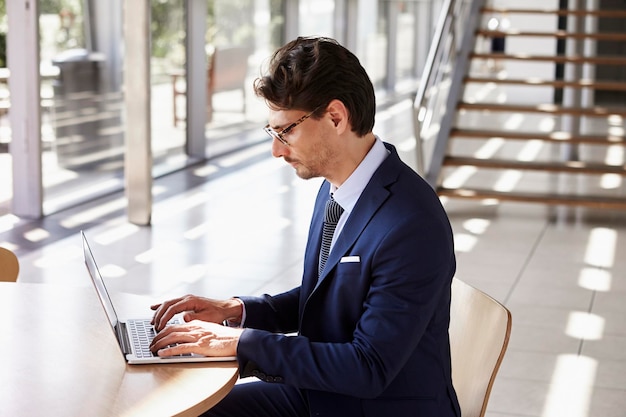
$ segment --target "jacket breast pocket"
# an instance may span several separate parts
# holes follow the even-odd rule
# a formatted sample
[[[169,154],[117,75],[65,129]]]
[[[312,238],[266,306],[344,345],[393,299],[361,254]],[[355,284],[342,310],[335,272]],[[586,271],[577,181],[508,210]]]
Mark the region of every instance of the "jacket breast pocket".
[[[351,261],[340,261],[336,267],[336,273],[338,277],[345,276],[357,276],[361,274],[361,269],[362,265],[360,261],[359,262]],[[343,258],[349,258],[348,256]]]

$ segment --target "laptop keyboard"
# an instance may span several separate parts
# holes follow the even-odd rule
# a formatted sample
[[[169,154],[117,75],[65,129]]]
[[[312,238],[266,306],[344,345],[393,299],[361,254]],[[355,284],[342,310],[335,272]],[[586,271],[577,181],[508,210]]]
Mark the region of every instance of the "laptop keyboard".
[[[146,358],[159,356],[156,354],[151,352],[149,347],[151,342],[156,335],[156,333],[150,319],[132,319],[127,321],[127,323],[135,356],[139,358]],[[193,356],[190,354],[184,354],[180,355],[174,355],[174,357],[188,357]],[[174,319],[167,324],[179,324],[180,320]]]
[[[157,356],[150,351],[149,347],[152,340],[156,335],[154,328],[149,319],[144,320],[129,320],[127,323],[131,337],[131,343],[132,343],[135,355],[140,358]]]

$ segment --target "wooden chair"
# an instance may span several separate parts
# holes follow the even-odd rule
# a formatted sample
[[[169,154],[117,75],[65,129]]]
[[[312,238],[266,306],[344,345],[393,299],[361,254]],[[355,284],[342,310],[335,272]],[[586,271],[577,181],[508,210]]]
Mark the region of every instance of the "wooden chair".
[[[248,69],[248,59],[252,52],[249,47],[222,47],[215,48],[209,53],[207,73],[207,122],[212,121],[214,107],[213,102],[213,94],[225,91],[237,90],[241,91],[242,97],[242,114],[246,112],[245,82]],[[186,96],[186,85],[181,80],[185,79],[185,70],[179,70],[170,72],[173,95],[173,125],[178,127],[178,123],[186,120],[186,115],[181,115],[178,110],[179,98]]]
[[[463,417],[484,417],[491,389],[500,365],[506,351],[510,335],[512,318],[509,310],[497,301],[479,290],[454,277],[452,287],[451,314],[449,330],[451,350],[453,384],[457,394]]]
[[[9,282],[13,282],[17,281],[19,270],[19,264],[17,256],[13,252],[6,248],[0,247],[0,281]]]
[[[229,47],[225,48],[216,48],[211,55],[208,72],[207,99],[207,121],[211,122],[213,115],[213,94],[220,92],[234,90],[240,90],[242,95],[242,114],[246,112],[245,82],[248,69],[248,61],[251,51],[249,47]]]

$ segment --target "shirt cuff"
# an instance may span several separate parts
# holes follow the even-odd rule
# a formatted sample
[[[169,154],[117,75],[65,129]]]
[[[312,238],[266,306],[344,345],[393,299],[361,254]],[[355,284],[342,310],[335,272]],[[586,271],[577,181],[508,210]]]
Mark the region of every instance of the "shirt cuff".
[[[244,327],[244,325],[246,317],[246,311],[245,304],[241,299],[237,297],[233,297],[233,299],[238,301],[241,304],[242,308],[242,312],[241,319],[240,321],[230,320],[226,320],[224,321],[224,325],[228,327],[235,327],[240,328]]]

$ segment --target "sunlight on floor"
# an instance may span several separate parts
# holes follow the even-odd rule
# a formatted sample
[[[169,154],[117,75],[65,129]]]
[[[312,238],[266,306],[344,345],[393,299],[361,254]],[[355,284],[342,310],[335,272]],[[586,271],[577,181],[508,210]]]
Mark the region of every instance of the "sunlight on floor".
[[[578,281],[579,286],[586,289],[595,291],[606,292],[611,289],[612,280],[612,276],[610,272],[606,270],[597,268],[592,268],[583,268],[580,273]]]
[[[126,269],[123,268],[118,265],[112,264],[106,264],[99,268],[101,273],[103,277],[112,278],[118,278],[126,275],[127,273]]]
[[[12,229],[15,225],[19,223],[20,219],[16,216],[12,214],[7,214],[3,216],[0,216],[0,233],[8,231]]]
[[[185,251],[184,247],[177,242],[171,241],[167,242],[163,242],[159,243],[153,247],[135,256],[135,260],[140,263],[144,264],[148,264],[153,262],[157,259],[162,258],[166,258],[174,256],[178,253],[179,254],[184,255]]]
[[[617,233],[615,230],[606,228],[595,228],[591,230],[584,259],[587,264],[591,266],[609,268],[614,265],[615,251],[617,240]]]
[[[570,354],[563,354],[558,356],[557,362],[548,393],[542,414],[543,417],[589,417],[589,410],[595,377],[598,364],[596,360],[592,358]]]
[[[65,218],[61,222],[62,226],[68,229],[72,229],[92,222],[109,214],[117,211],[126,209],[127,205],[127,199],[124,197],[120,197],[98,206]]]
[[[83,258],[82,249],[78,246],[69,245],[71,246],[67,246],[52,248],[50,252],[44,253],[33,262],[36,267],[42,269],[53,268],[69,264],[75,262],[81,262]]]
[[[598,340],[602,338],[605,325],[605,319],[595,314],[582,312],[575,312],[570,312],[565,333],[569,336],[574,338],[586,340]]]
[[[41,228],[34,228],[24,233],[24,238],[29,241],[34,242],[38,242],[42,241],[46,239],[50,236],[49,232]]]
[[[114,226],[105,232],[99,234],[94,237],[94,241],[101,245],[105,246],[122,240],[126,238],[139,231],[140,227],[129,223],[125,223],[118,226]]]
[[[598,360],[589,357],[572,354],[562,354],[558,357],[543,411],[542,416],[547,417],[589,417],[589,411],[592,398],[598,365]],[[589,266],[582,269],[579,275],[578,284],[583,288],[595,291],[609,291],[611,287],[611,274],[606,270],[614,265],[617,236],[616,231],[608,228],[592,228],[589,235],[583,261]],[[606,325],[606,318],[595,313],[578,311],[570,311],[566,325],[565,332],[569,337],[583,341],[597,341],[603,339]]]
[[[483,235],[487,230],[491,222],[489,220],[480,218],[472,218],[463,222],[463,228],[469,233],[459,232],[455,232],[454,238],[455,250],[459,252],[465,252],[463,253],[471,252],[475,245],[478,243],[479,235]]]

